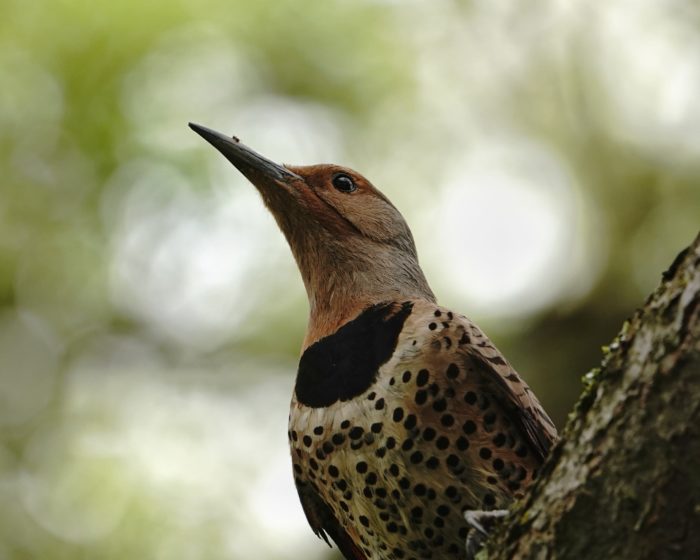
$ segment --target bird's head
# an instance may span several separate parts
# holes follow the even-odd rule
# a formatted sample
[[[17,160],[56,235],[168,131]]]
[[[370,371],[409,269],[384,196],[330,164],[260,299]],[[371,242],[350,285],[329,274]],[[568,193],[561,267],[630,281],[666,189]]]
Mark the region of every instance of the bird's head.
[[[233,138],[199,125],[190,124],[191,128],[219,150],[258,190],[288,241],[302,275],[311,307],[310,331],[307,335],[307,344],[327,334],[369,305],[386,301],[398,301],[417,298],[434,301],[434,297],[420,268],[411,231],[400,213],[387,198],[364,177],[351,169],[331,164],[303,166],[278,165]]]

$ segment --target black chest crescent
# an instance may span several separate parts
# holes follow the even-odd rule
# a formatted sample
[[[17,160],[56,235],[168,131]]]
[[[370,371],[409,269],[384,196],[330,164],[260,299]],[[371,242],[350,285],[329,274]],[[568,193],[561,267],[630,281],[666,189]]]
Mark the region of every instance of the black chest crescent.
[[[295,388],[297,400],[301,404],[315,408],[327,407],[338,401],[346,401],[361,394],[375,381],[379,368],[390,359],[394,352],[401,331],[405,321],[412,311],[413,306],[412,302],[378,304],[367,308],[357,317],[344,325],[335,333],[320,340],[308,347],[300,359]]]

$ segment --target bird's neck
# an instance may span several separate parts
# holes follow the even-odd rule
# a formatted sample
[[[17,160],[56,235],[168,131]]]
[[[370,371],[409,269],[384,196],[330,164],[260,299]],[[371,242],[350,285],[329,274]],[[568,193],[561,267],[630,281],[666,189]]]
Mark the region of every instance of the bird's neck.
[[[337,331],[339,327],[356,317],[365,309],[374,304],[391,301],[424,300],[434,302],[435,298],[415,258],[401,259],[386,258],[382,260],[369,259],[335,260],[324,266],[310,268],[302,267],[304,280],[310,305],[309,323],[303,345],[302,351],[317,341]]]

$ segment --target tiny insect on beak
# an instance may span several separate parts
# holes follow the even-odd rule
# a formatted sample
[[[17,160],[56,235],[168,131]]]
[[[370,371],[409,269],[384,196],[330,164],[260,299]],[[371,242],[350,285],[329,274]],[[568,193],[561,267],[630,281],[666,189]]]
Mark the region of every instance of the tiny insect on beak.
[[[205,139],[227,158],[235,167],[249,179],[255,183],[254,179],[261,177],[287,183],[296,180],[304,180],[299,176],[283,166],[266,158],[240,142],[237,137],[230,137],[201,125],[189,123],[189,127]]]

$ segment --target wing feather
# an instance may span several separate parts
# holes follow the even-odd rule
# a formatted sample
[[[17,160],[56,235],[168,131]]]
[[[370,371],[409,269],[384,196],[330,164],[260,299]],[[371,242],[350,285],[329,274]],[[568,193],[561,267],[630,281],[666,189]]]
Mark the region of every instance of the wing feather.
[[[324,540],[330,547],[329,536],[347,560],[367,560],[365,554],[352,540],[348,534],[338,521],[331,509],[319,496],[315,489],[309,484],[298,481],[296,486],[304,512],[311,527],[315,534]]]
[[[466,337],[473,342],[462,345],[460,349],[466,362],[471,364],[478,384],[482,390],[498,402],[509,418],[518,428],[537,457],[543,461],[552,445],[558,437],[556,428],[537,398],[527,384],[504,358],[485,335],[465,317],[462,322],[466,332],[471,331],[472,337]]]

